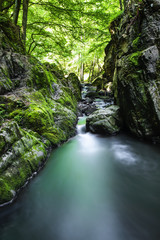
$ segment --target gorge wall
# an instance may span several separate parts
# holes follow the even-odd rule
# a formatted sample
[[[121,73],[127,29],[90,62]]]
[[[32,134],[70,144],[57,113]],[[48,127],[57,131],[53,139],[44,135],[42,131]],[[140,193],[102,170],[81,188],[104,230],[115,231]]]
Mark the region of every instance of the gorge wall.
[[[43,65],[36,59],[32,57],[24,55],[24,48],[19,36],[19,30],[4,16],[0,18],[0,203],[1,205],[14,199],[19,190],[34,173],[38,171],[45,162],[49,149],[57,146],[75,134],[75,127],[77,120],[77,101],[81,98],[79,79],[72,73],[65,79],[63,72],[58,70],[54,65],[47,64]]]
[[[160,57],[160,0],[148,0],[144,1],[136,0],[131,1],[125,1],[125,11],[111,23],[110,30],[112,38],[105,50],[106,55],[104,65],[105,73],[104,75],[108,82],[113,82],[115,103],[120,106],[121,114],[124,121],[124,126],[135,135],[141,138],[149,139],[155,142],[160,142]]]

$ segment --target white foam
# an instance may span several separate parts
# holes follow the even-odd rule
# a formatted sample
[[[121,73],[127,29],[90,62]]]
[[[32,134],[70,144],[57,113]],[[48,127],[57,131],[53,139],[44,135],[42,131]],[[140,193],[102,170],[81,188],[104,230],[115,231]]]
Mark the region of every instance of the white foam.
[[[132,165],[136,163],[138,160],[138,156],[134,153],[132,151],[127,145],[115,144],[112,148],[114,156],[115,156],[115,160],[128,165]]]

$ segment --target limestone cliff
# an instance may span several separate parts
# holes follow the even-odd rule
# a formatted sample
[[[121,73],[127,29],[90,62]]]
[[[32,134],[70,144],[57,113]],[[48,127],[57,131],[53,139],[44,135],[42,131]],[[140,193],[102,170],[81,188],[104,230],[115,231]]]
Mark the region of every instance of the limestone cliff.
[[[65,141],[75,133],[75,127],[77,119],[76,113],[77,101],[80,97],[80,90],[78,78],[74,74],[70,74],[66,79],[61,72],[57,72],[54,65],[43,65],[37,60],[29,56],[23,55],[24,51],[23,46],[18,35],[18,30],[8,19],[4,17],[0,19],[0,104],[0,204],[11,201],[19,190],[34,173],[38,171],[45,162],[49,149],[58,145]]]
[[[124,13],[112,22],[110,26],[110,31],[113,38],[105,50],[106,53],[104,66],[105,70],[105,76],[108,82],[113,81],[115,101],[120,107],[125,126],[136,136],[155,141],[160,142],[160,58],[159,60],[160,52],[160,0],[146,0],[142,1],[138,0],[134,0],[130,1],[125,1],[125,9]]]

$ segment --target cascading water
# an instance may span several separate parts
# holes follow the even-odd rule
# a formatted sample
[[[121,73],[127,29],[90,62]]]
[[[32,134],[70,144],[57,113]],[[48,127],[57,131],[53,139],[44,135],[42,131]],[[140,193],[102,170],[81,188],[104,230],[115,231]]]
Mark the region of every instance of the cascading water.
[[[82,87],[82,100],[85,100],[88,95],[92,95],[93,93],[93,99],[89,97],[90,101],[97,109],[101,109],[111,105],[114,103],[113,100],[113,98],[105,96],[99,96],[98,93],[96,95],[97,87],[93,86],[90,84],[83,84]],[[95,93],[95,97],[94,95]]]

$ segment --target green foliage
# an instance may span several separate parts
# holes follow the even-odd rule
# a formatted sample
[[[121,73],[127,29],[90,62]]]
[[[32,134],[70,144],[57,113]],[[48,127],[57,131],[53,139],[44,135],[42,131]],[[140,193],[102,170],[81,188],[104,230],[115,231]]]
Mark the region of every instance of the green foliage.
[[[120,9],[119,0],[98,1],[94,0],[68,0],[64,1],[48,0],[35,0],[30,2],[28,10],[27,35],[26,44],[26,50],[28,54],[31,54],[42,61],[47,61],[54,62],[59,65],[60,69],[65,69],[67,68],[71,71],[80,73],[80,67],[82,63],[86,66],[84,72],[89,73],[92,65],[93,59],[98,57],[99,61],[99,66],[102,66],[104,54],[104,48],[110,39],[109,26],[110,22],[121,12]],[[23,8],[21,7],[18,20],[18,26],[22,27]],[[12,16],[14,12],[14,4],[8,10],[8,15]],[[3,2],[7,5],[7,0]],[[3,19],[0,18],[0,23]],[[79,68],[76,68],[78,64]]]
[[[129,60],[134,66],[138,66],[140,64],[138,62],[140,55],[141,57],[142,51],[138,51],[132,54],[131,55],[129,59]]]
[[[104,48],[110,39],[109,26],[111,21],[116,18],[122,12],[120,9],[119,0],[98,1],[94,0],[68,0],[64,1],[50,0],[35,0],[29,2],[27,27],[26,50],[27,54],[31,54],[43,62],[49,61],[58,65],[61,70],[67,69],[71,72],[87,74],[88,78],[95,78],[102,68],[104,55]],[[22,5],[23,1],[21,1],[21,7],[18,13],[18,27],[12,27],[12,30],[7,31],[7,36],[12,44],[14,42],[13,47],[16,51],[20,51],[24,53],[24,47],[19,38],[15,39],[15,36],[19,36],[22,38],[23,33],[18,34],[22,26],[22,22],[24,11]],[[4,26],[5,18],[3,15],[5,13],[13,19],[15,11],[15,6],[14,1],[9,1],[3,0],[3,7],[8,6],[6,10],[2,10],[2,15],[0,18],[0,25]],[[98,59],[98,63],[93,65],[94,59]],[[28,86],[32,86],[32,81],[28,82]]]
[[[12,198],[12,194],[10,190],[11,190],[7,183],[4,181],[5,180],[0,178],[0,190],[1,202],[0,203],[3,203],[3,201],[7,201],[6,202],[10,200]]]
[[[48,131],[47,131],[43,133],[43,137],[47,138],[53,145],[54,146],[56,146],[62,142],[66,140],[66,136],[65,135],[61,129],[53,128],[54,127],[50,128],[49,127]]]
[[[137,37],[137,38],[133,40],[132,45],[132,46],[134,50],[138,49],[139,44],[140,40],[140,36]]]

